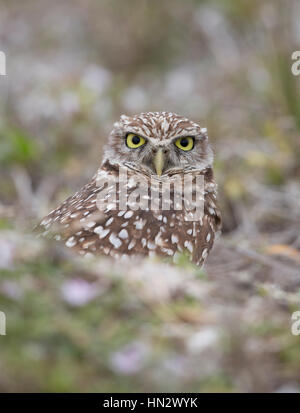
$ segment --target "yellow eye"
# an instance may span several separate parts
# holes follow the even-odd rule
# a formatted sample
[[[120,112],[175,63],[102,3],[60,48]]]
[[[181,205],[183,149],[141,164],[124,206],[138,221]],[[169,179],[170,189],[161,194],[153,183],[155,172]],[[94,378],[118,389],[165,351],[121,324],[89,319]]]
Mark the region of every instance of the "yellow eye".
[[[183,138],[179,138],[175,141],[175,145],[180,149],[184,151],[189,151],[193,149],[194,145],[194,139],[191,137],[181,137]]]
[[[129,133],[126,137],[126,143],[129,148],[134,149],[139,147],[145,144],[146,142],[146,140],[142,137],[132,133]]]

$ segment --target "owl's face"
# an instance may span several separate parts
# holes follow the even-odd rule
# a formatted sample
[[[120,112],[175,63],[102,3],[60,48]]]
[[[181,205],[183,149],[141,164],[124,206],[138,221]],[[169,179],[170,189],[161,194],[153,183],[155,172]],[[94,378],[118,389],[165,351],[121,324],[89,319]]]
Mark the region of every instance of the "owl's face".
[[[185,118],[172,113],[164,112],[149,112],[136,115],[131,117],[122,115],[119,121],[115,123],[114,127],[109,136],[104,155],[104,163],[107,159],[112,163],[117,163],[151,175],[155,175],[159,177],[165,174],[179,173],[187,171],[196,170],[200,171],[212,165],[213,159],[213,155],[212,150],[209,144],[205,128],[201,128],[198,124]]]

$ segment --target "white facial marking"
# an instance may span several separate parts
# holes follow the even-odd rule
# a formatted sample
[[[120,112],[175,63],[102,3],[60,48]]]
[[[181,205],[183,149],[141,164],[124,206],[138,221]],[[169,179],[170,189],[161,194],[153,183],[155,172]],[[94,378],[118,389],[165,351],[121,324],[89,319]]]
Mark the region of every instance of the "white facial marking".
[[[178,243],[179,240],[177,235],[173,234],[171,236],[171,240],[172,244],[177,243]]]
[[[110,218],[106,221],[105,226],[108,226],[113,222],[114,218],[112,217]]]
[[[124,216],[125,219],[128,219],[132,217],[133,216],[133,212],[134,211],[130,210],[126,212]]]
[[[85,226],[89,228],[91,228],[95,226],[96,224],[96,222],[92,221],[90,221],[86,223]]]
[[[184,245],[192,254],[193,250],[193,244],[189,241],[185,241],[184,244]]]
[[[128,250],[131,250],[136,244],[136,240],[133,239],[129,244],[128,246]]]
[[[105,237],[110,231],[109,229],[105,229],[101,226],[99,226],[94,229],[94,233],[99,234],[99,238],[101,239]]]
[[[119,232],[118,236],[123,239],[124,239],[128,238],[128,234],[127,230],[123,229]]]
[[[70,248],[76,245],[77,242],[76,241],[75,237],[74,236],[70,237],[66,242],[65,245]]]
[[[117,235],[113,233],[109,236],[109,240],[112,245],[116,248],[118,248],[122,245],[122,241],[116,236]]]
[[[139,220],[134,222],[135,228],[139,230],[143,229],[144,225],[145,225],[145,221],[141,219]]]
[[[152,241],[148,240],[147,245],[148,249],[153,250],[157,247],[156,246]]]
[[[202,253],[202,257],[203,259],[207,258],[208,254],[208,250],[209,249],[205,248]]]

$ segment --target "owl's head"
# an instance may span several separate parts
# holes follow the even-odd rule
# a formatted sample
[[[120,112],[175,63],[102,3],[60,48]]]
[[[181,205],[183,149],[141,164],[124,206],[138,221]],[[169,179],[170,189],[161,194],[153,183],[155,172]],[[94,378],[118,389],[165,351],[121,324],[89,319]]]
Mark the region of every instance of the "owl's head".
[[[212,165],[213,159],[213,153],[208,141],[207,133],[205,128],[201,128],[198,124],[186,118],[173,113],[165,112],[149,112],[136,115],[131,117],[122,115],[119,121],[114,124],[114,127],[109,136],[104,155],[104,163],[107,159],[111,163],[117,163],[148,174],[160,176],[166,174],[195,170],[200,171]]]

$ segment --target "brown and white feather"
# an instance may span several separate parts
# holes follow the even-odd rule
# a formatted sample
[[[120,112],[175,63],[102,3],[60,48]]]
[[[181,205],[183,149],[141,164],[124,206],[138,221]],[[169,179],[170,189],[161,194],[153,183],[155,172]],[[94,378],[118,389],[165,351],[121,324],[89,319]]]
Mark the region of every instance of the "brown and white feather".
[[[40,227],[44,234],[54,234],[55,238],[82,255],[101,254],[119,258],[135,255],[157,255],[174,257],[176,253],[187,252],[197,265],[202,265],[213,246],[216,235],[221,231],[221,217],[217,202],[217,186],[214,181],[212,168],[213,156],[208,140],[206,129],[183,117],[167,112],[149,112],[132,117],[124,116],[115,125],[109,137],[102,164],[97,173],[89,183],[51,212],[40,222]],[[138,156],[124,145],[124,136],[130,132],[146,137],[154,148],[156,144],[170,146],[177,136],[195,136],[195,149],[192,154],[173,154],[170,149],[171,168],[161,178],[167,181],[176,176],[182,178],[187,174],[204,176],[204,215],[198,221],[189,221],[185,219],[185,209],[176,210],[171,196],[170,209],[120,209],[117,196],[115,208],[99,209],[99,201],[108,194],[99,183],[104,176],[113,182],[118,180],[120,167],[126,167],[130,183],[127,187],[128,197],[134,191],[141,173],[149,182],[153,174],[145,165],[149,155]],[[159,190],[159,198],[163,194]]]

